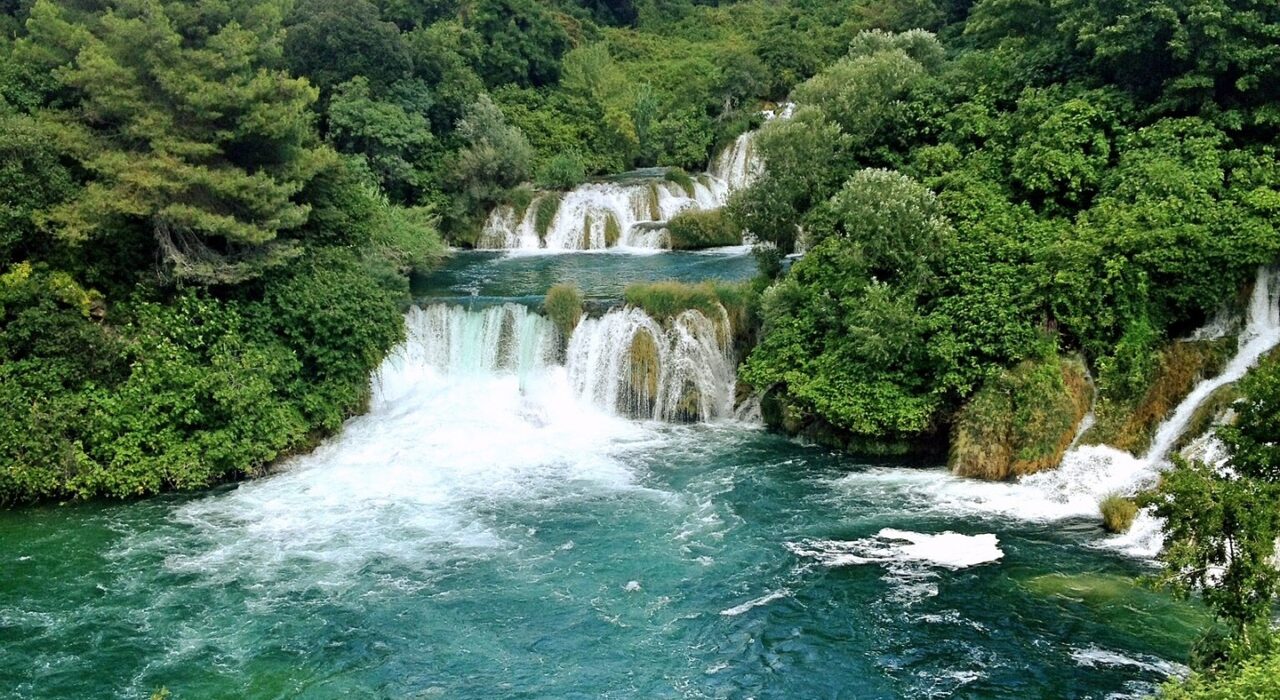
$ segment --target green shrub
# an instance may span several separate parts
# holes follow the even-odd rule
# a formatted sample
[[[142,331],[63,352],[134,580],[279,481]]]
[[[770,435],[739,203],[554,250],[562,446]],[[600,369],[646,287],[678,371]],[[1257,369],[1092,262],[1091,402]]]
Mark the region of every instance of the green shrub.
[[[742,241],[741,231],[719,210],[687,211],[674,216],[668,223],[672,250],[692,250],[723,246],[740,245]]]
[[[583,297],[580,291],[576,286],[569,284],[558,284],[551,287],[545,297],[543,307],[544,314],[549,318],[566,339],[572,334],[583,314]]]
[[[1194,674],[1184,680],[1171,680],[1162,687],[1158,696],[1160,700],[1264,700],[1280,697],[1280,652],[1250,659],[1238,667],[1212,674]]]
[[[1102,515],[1104,528],[1109,532],[1115,534],[1121,534],[1128,531],[1137,515],[1139,509],[1137,504],[1133,499],[1117,494],[1110,494],[1100,502],[1100,511]]]
[[[544,188],[556,190],[570,190],[586,181],[586,167],[582,155],[576,150],[569,150],[554,155],[545,162],[539,170],[537,177],[537,184]]]

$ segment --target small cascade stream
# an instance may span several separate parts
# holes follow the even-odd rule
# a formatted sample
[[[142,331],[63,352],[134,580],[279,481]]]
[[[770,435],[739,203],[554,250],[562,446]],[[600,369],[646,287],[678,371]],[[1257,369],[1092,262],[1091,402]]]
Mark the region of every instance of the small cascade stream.
[[[1268,352],[1280,344],[1280,272],[1273,268],[1259,268],[1236,354],[1220,374],[1200,382],[1158,427],[1149,449],[1141,458],[1106,445],[1078,445],[1069,450],[1058,468],[1023,477],[1013,484],[988,483],[956,478],[921,484],[908,479],[890,485],[898,476],[890,472],[878,474],[889,486],[927,494],[934,508],[951,512],[974,512],[1006,515],[1029,521],[1048,521],[1067,518],[1097,518],[1100,500],[1111,494],[1131,494],[1154,485],[1163,469],[1167,468],[1169,452],[1183,434],[1196,411],[1214,391],[1243,377]],[[1161,522],[1148,512],[1142,512],[1126,534],[1108,538],[1101,543],[1139,557],[1154,557],[1161,547]],[[1202,454],[1215,454],[1211,448],[1201,447]]]

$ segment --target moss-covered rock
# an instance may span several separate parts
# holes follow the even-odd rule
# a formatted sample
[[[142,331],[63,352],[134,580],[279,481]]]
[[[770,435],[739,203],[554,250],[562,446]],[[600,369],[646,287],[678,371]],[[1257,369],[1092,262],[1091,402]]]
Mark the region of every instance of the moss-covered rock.
[[[1229,337],[1208,341],[1182,341],[1171,343],[1160,352],[1156,369],[1146,389],[1134,399],[1118,399],[1103,390],[1096,407],[1096,423],[1082,438],[1084,444],[1106,444],[1136,455],[1142,453],[1149,445],[1157,427],[1195,387],[1197,383],[1220,373],[1234,353],[1237,343],[1236,338]]]
[[[679,422],[692,423],[701,420],[701,411],[702,395],[696,385],[687,381],[680,391],[672,418]]]
[[[608,247],[616,246],[620,240],[622,231],[619,222],[612,214],[608,214],[605,223],[605,245]]]
[[[563,196],[559,193],[546,193],[534,202],[534,222],[535,232],[543,242],[559,209]]]
[[[651,182],[648,187],[648,208],[649,220],[658,221],[663,218],[660,206],[660,194],[657,184]]]
[[[618,407],[623,413],[636,418],[649,418],[653,416],[660,378],[661,364],[658,345],[650,332],[641,330],[634,335],[627,352],[627,373],[621,401],[624,405]]]
[[[1077,359],[1063,359],[1055,356],[1040,360],[1028,360],[991,378],[958,413],[953,424],[949,464],[955,474],[994,480],[1003,480],[1055,467],[1071,443],[1091,401],[1092,392],[1083,363]]]
[[[695,197],[695,183],[693,179],[684,169],[678,167],[667,170],[664,176],[667,181],[674,183],[681,187],[687,196],[691,198]]]

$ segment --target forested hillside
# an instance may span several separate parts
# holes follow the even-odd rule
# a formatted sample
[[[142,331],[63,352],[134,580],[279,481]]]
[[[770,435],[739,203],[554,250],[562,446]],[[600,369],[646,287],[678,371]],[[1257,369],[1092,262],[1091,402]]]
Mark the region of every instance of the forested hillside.
[[[731,201],[730,215],[784,253],[801,244],[808,253],[766,297],[764,342],[747,363],[743,377],[760,388],[781,388],[781,411],[816,418],[847,442],[890,450],[945,429],[957,406],[996,372],[1027,360],[1052,361],[1059,353],[1081,353],[1095,372],[1101,397],[1121,403],[1141,394],[1152,381],[1162,343],[1188,334],[1235,297],[1261,264],[1274,262],[1280,249],[1280,174],[1276,136],[1280,121],[1280,8],[1261,2],[978,2],[965,22],[948,29],[945,44],[926,32],[859,34],[845,56],[794,90],[800,108],[792,120],[765,128],[758,142],[768,168],[760,183]]]
[[[720,8],[680,3],[419,2],[346,0],[120,1],[12,0],[0,6],[0,319],[0,503],[49,497],[146,494],[247,475],[333,430],[365,401],[368,374],[401,334],[399,308],[407,297],[403,274],[442,255],[441,232],[461,245],[471,241],[486,210],[525,182],[567,187],[595,174],[641,165],[701,166],[715,147],[749,126],[760,98],[777,97],[843,52],[849,35],[861,25],[915,26],[914,7],[886,13],[876,4],[735,4]]]
[[[39,501],[137,497],[258,475],[282,457],[310,449],[370,403],[370,375],[403,338],[410,274],[432,268],[453,248],[476,247],[485,217],[497,206],[525,212],[536,196],[632,169],[662,165],[661,178],[687,182],[740,134],[760,166],[722,209],[648,217],[675,248],[707,248],[753,236],[762,276],[749,284],[635,284],[620,296],[653,331],[646,346],[627,335],[616,354],[648,358],[620,373],[632,394],[656,394],[659,338],[684,311],[697,310],[722,370],[724,407],[753,394],[769,427],[856,454],[946,453],[956,474],[1004,480],[1057,466],[1070,444],[1105,444],[1140,455],[1161,423],[1202,378],[1222,370],[1243,331],[1225,322],[1213,338],[1190,337],[1213,319],[1237,319],[1280,257],[1280,4],[1266,0],[0,0],[0,507]],[[1155,491],[1112,499],[1120,523],[1146,505],[1167,522],[1163,582],[1182,594],[1200,593],[1219,624],[1197,651],[1196,668],[1211,675],[1166,690],[1171,697],[1221,697],[1223,682],[1257,694],[1274,690],[1275,539],[1280,533],[1280,472],[1276,444],[1280,359],[1273,350],[1247,378],[1222,386],[1193,424],[1198,435],[1222,417],[1219,465],[1175,460]],[[561,355],[585,308],[581,290],[566,284],[547,298]],[[523,294],[501,312],[538,326]],[[682,384],[671,389],[676,405],[704,398]],[[766,122],[762,111],[785,101],[796,108]],[[712,416],[683,407],[657,416]],[[514,331],[490,325],[495,346]]]

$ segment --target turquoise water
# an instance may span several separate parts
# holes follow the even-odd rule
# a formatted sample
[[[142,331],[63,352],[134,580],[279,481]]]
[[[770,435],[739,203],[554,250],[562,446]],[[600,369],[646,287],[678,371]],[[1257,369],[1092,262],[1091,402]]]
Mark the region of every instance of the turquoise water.
[[[957,480],[934,465],[875,464],[788,441],[741,422],[683,426],[625,420],[575,400],[562,367],[518,379],[500,372],[442,371],[391,362],[376,378],[374,406],[313,454],[293,460],[273,476],[204,493],[123,504],[52,506],[0,513],[0,687],[16,698],[137,698],[165,686],[178,698],[1096,698],[1141,696],[1185,658],[1202,613],[1133,584],[1150,565],[1111,550],[1093,517],[1044,520],[1004,502],[1014,487]],[[949,531],[965,535],[919,551],[878,533],[886,527],[925,538]],[[545,258],[538,263],[566,270],[579,263]],[[505,263],[477,256],[481,268]],[[456,261],[458,280],[473,274]]]
[[[625,285],[639,281],[676,280],[690,282],[709,280],[741,281],[752,277],[756,271],[755,261],[744,246],[700,252],[668,252],[648,255],[614,251],[574,254],[544,254],[532,253],[511,255],[500,252],[465,251],[456,253],[438,269],[429,274],[416,276],[413,281],[414,296],[423,301],[445,301],[462,303],[516,300],[526,303],[540,303],[551,286],[558,283],[574,283],[591,299],[608,300],[621,298]]]

